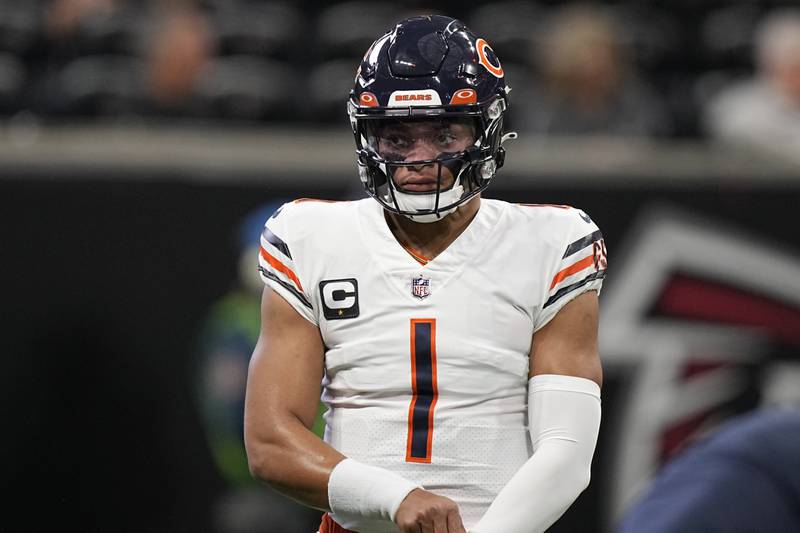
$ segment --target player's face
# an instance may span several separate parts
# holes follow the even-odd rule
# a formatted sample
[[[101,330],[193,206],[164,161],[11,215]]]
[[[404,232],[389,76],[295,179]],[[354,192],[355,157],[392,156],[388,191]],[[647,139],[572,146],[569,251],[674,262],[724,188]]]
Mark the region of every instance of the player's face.
[[[445,120],[391,121],[381,126],[376,137],[377,151],[384,159],[396,161],[413,161],[432,160],[443,154],[460,152],[475,144],[475,130],[472,124],[463,120]],[[398,189],[407,192],[428,192],[436,190],[440,165],[441,169],[442,190],[446,190],[453,186],[455,179],[452,171],[444,165],[432,163],[426,165],[397,167],[393,174],[393,180]]]

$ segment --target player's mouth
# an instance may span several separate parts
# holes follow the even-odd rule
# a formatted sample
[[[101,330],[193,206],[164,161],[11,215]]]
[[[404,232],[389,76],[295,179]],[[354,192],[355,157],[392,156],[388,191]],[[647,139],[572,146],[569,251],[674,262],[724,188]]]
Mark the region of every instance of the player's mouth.
[[[400,187],[403,191],[412,192],[428,192],[436,190],[437,186],[437,180],[434,178],[411,178],[404,181]]]

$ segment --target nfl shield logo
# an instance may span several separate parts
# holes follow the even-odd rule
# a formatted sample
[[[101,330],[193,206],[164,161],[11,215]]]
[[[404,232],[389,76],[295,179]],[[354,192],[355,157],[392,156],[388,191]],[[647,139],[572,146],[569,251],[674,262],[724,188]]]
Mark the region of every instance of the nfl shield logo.
[[[421,275],[412,279],[412,294],[417,297],[421,299],[425,298],[430,295],[430,279],[424,277]]]

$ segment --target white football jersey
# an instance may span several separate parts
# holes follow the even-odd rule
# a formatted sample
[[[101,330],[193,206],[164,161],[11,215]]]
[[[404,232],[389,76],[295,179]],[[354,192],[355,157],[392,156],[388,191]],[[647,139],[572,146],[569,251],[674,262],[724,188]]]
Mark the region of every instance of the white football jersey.
[[[326,349],[322,400],[327,404],[325,441],[348,457],[393,471],[457,502],[467,529],[477,522],[497,494],[531,454],[526,424],[528,359],[534,332],[549,322],[568,301],[587,290],[600,290],[606,267],[605,245],[598,227],[580,210],[564,206],[511,204],[482,198],[479,212],[460,236],[440,255],[423,265],[398,243],[387,225],[382,207],[371,198],[350,202],[297,201],[283,205],[267,222],[261,239],[260,270],[263,279],[305,318],[319,327]],[[392,523],[372,524],[367,531],[361,523],[362,533],[398,531]],[[347,528],[348,517],[332,517]]]

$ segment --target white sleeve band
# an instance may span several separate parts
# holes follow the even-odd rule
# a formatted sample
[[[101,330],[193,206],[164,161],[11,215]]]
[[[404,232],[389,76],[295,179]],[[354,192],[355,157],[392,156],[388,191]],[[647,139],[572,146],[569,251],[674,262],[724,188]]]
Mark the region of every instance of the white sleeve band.
[[[346,458],[335,466],[331,473],[328,484],[328,498],[334,520],[344,528],[358,530],[359,524],[376,520],[393,521],[398,508],[408,494],[420,486],[388,470],[360,463],[352,459]]]
[[[591,463],[598,435],[601,415],[600,388],[595,382],[582,378],[559,375],[537,375],[530,379],[528,399],[529,432],[532,444],[533,454],[504,487],[471,533],[531,533],[544,531],[558,519],[589,484]]]

